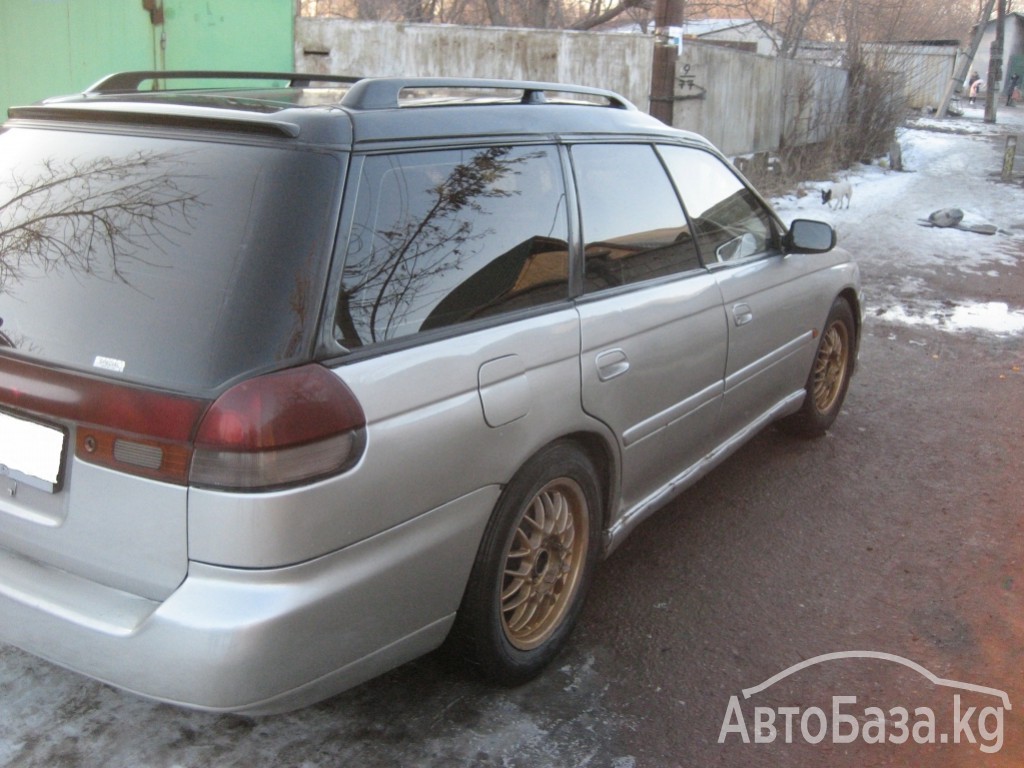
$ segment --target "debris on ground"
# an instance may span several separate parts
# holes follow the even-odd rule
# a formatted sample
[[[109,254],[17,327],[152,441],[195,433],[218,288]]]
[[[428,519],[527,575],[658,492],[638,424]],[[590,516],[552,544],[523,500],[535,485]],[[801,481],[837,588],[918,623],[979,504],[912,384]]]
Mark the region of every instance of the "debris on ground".
[[[958,208],[944,208],[933,212],[925,219],[919,220],[919,224],[926,227],[953,228],[980,234],[992,235],[996,234],[998,230],[996,226],[989,224],[963,224],[964,212]]]

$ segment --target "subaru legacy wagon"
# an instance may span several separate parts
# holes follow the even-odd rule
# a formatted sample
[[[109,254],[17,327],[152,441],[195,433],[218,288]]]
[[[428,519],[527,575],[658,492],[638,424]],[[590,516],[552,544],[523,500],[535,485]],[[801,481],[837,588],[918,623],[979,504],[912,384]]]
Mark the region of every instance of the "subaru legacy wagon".
[[[452,79],[356,78],[267,73],[133,72],[109,76],[83,93],[12,109],[0,132],[0,640],[96,679],[154,699],[207,710],[270,713],[320,700],[445,644],[491,679],[514,685],[534,677],[565,647],[597,563],[648,517],[771,422],[806,435],[822,435],[839,413],[856,360],[862,313],[858,270],[827,224],[800,219],[787,226],[723,156],[698,135],[668,128],[612,92],[560,84]]]

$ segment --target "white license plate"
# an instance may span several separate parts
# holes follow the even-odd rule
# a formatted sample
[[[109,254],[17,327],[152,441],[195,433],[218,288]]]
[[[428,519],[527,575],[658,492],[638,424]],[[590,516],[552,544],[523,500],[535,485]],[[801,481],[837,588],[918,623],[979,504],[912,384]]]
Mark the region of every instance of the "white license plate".
[[[67,435],[62,430],[5,414],[0,412],[0,477],[5,475],[15,480],[51,493],[58,488]]]

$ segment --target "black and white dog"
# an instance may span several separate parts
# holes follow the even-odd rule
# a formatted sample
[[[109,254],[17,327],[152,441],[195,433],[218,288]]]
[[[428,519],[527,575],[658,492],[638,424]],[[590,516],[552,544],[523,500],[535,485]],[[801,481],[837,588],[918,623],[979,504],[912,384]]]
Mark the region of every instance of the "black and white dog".
[[[843,201],[845,200],[845,207],[848,208],[852,197],[852,185],[846,180],[833,183],[821,191],[822,200],[822,204],[828,204],[831,210],[835,210],[842,206]]]

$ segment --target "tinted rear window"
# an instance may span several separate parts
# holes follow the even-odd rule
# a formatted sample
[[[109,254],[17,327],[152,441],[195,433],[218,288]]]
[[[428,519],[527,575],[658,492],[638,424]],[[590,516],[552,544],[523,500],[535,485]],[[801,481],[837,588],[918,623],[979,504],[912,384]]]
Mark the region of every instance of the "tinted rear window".
[[[256,146],[40,130],[10,130],[0,135],[0,344],[30,358],[182,391],[208,391],[245,372],[287,364],[308,355],[317,318],[335,218],[332,214],[342,164],[333,156]]]
[[[592,292],[676,274],[701,267],[697,250],[680,202],[653,148],[648,145],[593,145],[573,146],[572,157],[579,190],[585,249],[585,269],[586,291]]]
[[[336,339],[346,347],[353,348],[502,314],[568,300],[568,230],[562,172],[556,151],[550,148],[500,146],[367,157],[358,180],[355,219],[349,241],[336,316]]]

